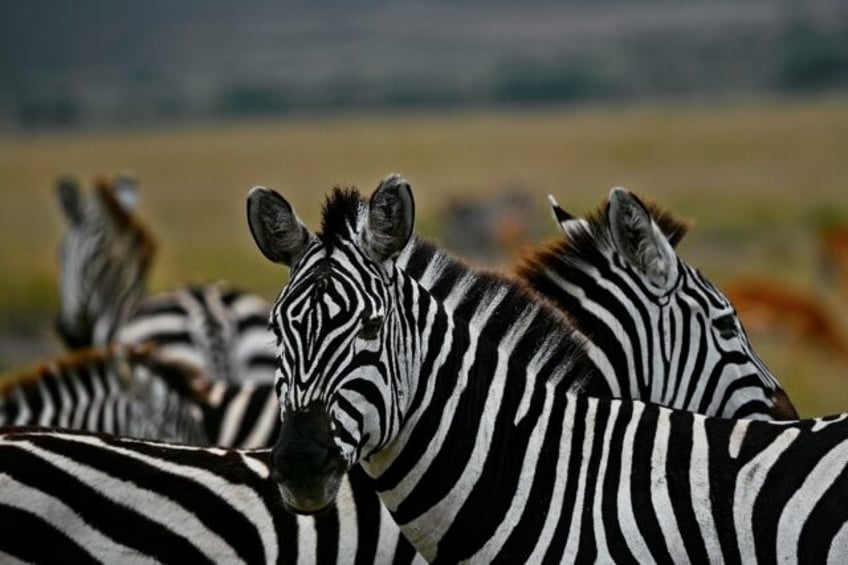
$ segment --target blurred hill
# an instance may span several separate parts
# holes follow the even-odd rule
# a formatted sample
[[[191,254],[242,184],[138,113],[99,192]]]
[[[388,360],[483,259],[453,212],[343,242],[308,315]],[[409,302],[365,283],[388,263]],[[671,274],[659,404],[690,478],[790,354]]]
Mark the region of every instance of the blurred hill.
[[[390,0],[237,3],[214,0],[89,1],[6,0],[0,4],[0,128],[8,130],[79,127],[120,127],[235,117],[351,111],[570,103],[641,99],[711,99],[728,95],[797,92],[848,87],[848,3],[843,0],[767,1],[574,0],[567,2],[528,0],[523,2]]]

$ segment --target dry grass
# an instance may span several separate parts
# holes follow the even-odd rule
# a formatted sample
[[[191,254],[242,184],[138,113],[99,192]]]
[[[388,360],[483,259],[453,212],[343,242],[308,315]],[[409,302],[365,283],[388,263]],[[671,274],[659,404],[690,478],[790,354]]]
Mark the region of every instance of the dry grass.
[[[96,174],[131,168],[141,181],[142,211],[162,244],[153,284],[161,289],[190,280],[228,279],[272,297],[285,278],[285,272],[267,263],[254,248],[244,220],[244,196],[251,185],[274,186],[286,195],[305,220],[315,224],[323,194],[334,184],[355,184],[369,191],[386,172],[399,171],[412,180],[418,206],[419,228],[438,236],[438,211],[447,196],[459,192],[483,196],[499,190],[510,182],[519,182],[539,193],[539,215],[545,214],[543,194],[552,193],[568,208],[578,213],[597,205],[610,186],[619,184],[640,191],[699,223],[681,247],[682,255],[718,282],[735,275],[766,273],[796,284],[815,285],[812,240],[817,222],[848,218],[848,99],[802,102],[761,102],[718,107],[676,107],[602,108],[572,112],[560,111],[322,119],[113,134],[38,135],[0,138],[0,239],[4,275],[0,281],[0,321],[7,327],[40,326],[55,309],[55,246],[63,226],[53,196],[53,181],[60,172],[72,172],[89,181]],[[803,398],[805,414],[848,408],[848,375],[841,380],[845,368],[818,363],[815,357],[791,355],[778,345],[764,355],[792,392]],[[819,393],[803,382],[817,379],[819,368],[830,385]]]

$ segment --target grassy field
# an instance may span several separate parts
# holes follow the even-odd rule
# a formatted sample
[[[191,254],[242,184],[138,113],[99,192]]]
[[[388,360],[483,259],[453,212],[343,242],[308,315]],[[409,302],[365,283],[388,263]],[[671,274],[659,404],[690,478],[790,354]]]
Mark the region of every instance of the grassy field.
[[[266,262],[254,247],[244,219],[244,198],[251,185],[275,186],[292,202],[302,218],[314,225],[324,193],[333,185],[356,185],[369,192],[386,172],[399,171],[412,182],[417,204],[419,232],[439,238],[441,209],[447,198],[461,194],[484,198],[518,182],[537,195],[539,221],[554,235],[553,223],[548,223],[544,195],[551,193],[569,210],[584,213],[598,204],[613,184],[629,187],[697,221],[697,227],[680,246],[681,255],[718,283],[746,275],[766,275],[795,286],[823,291],[816,276],[815,233],[819,225],[848,220],[848,98],[790,102],[755,102],[718,106],[653,106],[522,112],[318,119],[197,127],[190,129],[119,133],[35,135],[0,137],[0,234],[3,275],[0,279],[0,327],[6,336],[0,349],[0,368],[28,362],[59,347],[50,337],[49,324],[56,307],[55,247],[63,227],[52,187],[57,174],[72,172],[88,183],[95,176],[129,168],[138,176],[142,192],[140,210],[161,244],[152,284],[156,290],[187,282],[225,278],[272,297],[286,278],[285,271]],[[806,414],[848,410],[848,367],[821,352],[792,343],[780,334],[751,335],[756,346]]]

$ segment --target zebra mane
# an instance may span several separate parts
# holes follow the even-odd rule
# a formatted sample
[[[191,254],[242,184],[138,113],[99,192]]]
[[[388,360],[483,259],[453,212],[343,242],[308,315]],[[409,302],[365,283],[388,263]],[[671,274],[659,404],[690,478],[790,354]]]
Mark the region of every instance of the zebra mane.
[[[348,187],[334,187],[327,197],[322,210],[322,219],[321,232],[319,236],[326,249],[331,247],[334,242],[340,240],[351,239],[355,233],[360,214],[364,212],[366,204],[364,199],[356,188]]]
[[[99,176],[95,182],[95,188],[96,196],[103,206],[113,226],[120,234],[131,234],[140,250],[140,261],[143,267],[148,268],[152,262],[157,248],[156,241],[146,226],[140,221],[136,215],[126,209],[119,201],[113,189],[113,182]]]
[[[430,242],[413,237],[397,260],[397,267],[426,288],[431,296],[444,304],[455,304],[455,313],[470,320],[474,313],[504,293],[493,319],[497,317],[505,335],[519,317],[532,315],[532,322],[514,335],[514,339],[536,344],[544,344],[546,359],[556,360],[553,366],[566,373],[573,363],[583,364],[584,360],[583,339],[567,316],[518,278],[488,270],[475,268],[448,254]],[[362,215],[366,210],[366,202],[358,189],[336,187],[327,198],[322,215],[322,231],[318,236],[325,247],[331,247],[335,241],[354,239]],[[512,361],[521,364],[538,363],[538,348],[516,348]],[[457,300],[456,283],[461,282],[463,290],[461,298]]]
[[[550,364],[551,374],[564,375],[569,373],[583,377],[579,382],[570,383],[575,390],[583,387],[590,378],[584,348],[585,338],[579,333],[567,315],[550,303],[548,299],[535,292],[525,281],[511,275],[470,266],[461,260],[448,254],[430,242],[414,237],[397,261],[401,270],[428,290],[429,294],[443,304],[455,304],[454,313],[467,320],[503,293],[503,298],[492,316],[488,325],[495,324],[501,326],[504,336],[521,319],[532,315],[532,323],[525,324],[512,338],[538,347],[515,347],[510,361],[525,366],[536,363]],[[463,289],[458,301],[456,289],[459,282]],[[575,365],[587,370],[572,371]],[[543,359],[537,354],[544,349]]]
[[[547,268],[555,268],[557,262],[598,264],[604,252],[612,250],[615,246],[609,228],[609,202],[606,198],[601,205],[583,219],[565,220],[574,223],[574,228],[563,230],[563,235],[540,246],[526,249],[519,258],[514,269],[516,275],[522,279],[529,280],[543,273]],[[650,199],[638,196],[654,221],[673,247],[677,246],[692,226],[692,222],[678,218],[675,214],[659,205]]]
[[[132,352],[125,347],[112,345],[106,348],[87,348],[72,352],[51,360],[39,363],[29,368],[16,370],[0,376],[0,396],[7,394],[9,390],[16,388],[27,388],[35,386],[46,377],[51,376],[62,378],[71,375],[80,369],[95,367],[102,369],[110,365],[115,364],[122,358],[131,363],[141,352]],[[121,379],[124,384],[129,385],[130,379],[128,374],[126,379]]]
[[[30,368],[16,371],[0,376],[0,397],[7,395],[10,391],[18,388],[27,389],[35,387],[46,378],[73,379],[79,370],[95,368],[101,372],[113,367],[124,389],[131,389],[133,385],[133,368],[138,365],[144,365],[157,377],[162,379],[169,387],[183,397],[193,402],[200,403],[206,402],[210,385],[200,378],[198,370],[184,363],[161,359],[155,353],[154,344],[130,345],[119,344],[101,348],[88,348],[72,352],[46,362],[42,362]]]

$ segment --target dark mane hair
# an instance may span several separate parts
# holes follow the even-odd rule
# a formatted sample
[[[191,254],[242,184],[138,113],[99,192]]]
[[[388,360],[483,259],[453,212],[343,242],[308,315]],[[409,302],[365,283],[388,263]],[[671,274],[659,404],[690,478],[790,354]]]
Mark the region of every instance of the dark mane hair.
[[[461,280],[466,289],[455,308],[455,315],[469,321],[476,312],[492,302],[498,295],[503,294],[495,312],[485,324],[491,336],[505,336],[522,316],[532,316],[532,321],[515,336],[522,345],[513,349],[510,362],[528,367],[532,362],[541,362],[544,368],[541,373],[553,379],[581,377],[577,381],[563,382],[574,390],[584,389],[592,376],[584,347],[585,338],[575,331],[575,327],[567,315],[557,308],[546,298],[537,293],[524,281],[513,276],[471,267],[460,260],[449,255],[429,242],[415,238],[399,258],[400,268],[410,277],[420,282],[427,272],[429,294],[441,302],[456,300],[452,293],[457,283]],[[543,351],[543,360],[536,356]]]
[[[327,197],[322,210],[322,219],[321,232],[319,236],[325,247],[331,247],[334,241],[350,238],[354,233],[359,214],[366,205],[364,198],[356,188],[350,187],[334,187],[331,193]]]
[[[177,361],[163,360],[156,355],[156,346],[151,343],[135,345],[114,344],[103,348],[88,348],[65,354],[46,362],[42,362],[32,367],[0,375],[0,398],[16,388],[28,390],[38,386],[46,378],[71,378],[83,368],[95,368],[99,371],[106,371],[111,367],[116,370],[123,388],[132,388],[132,372],[137,365],[145,366],[177,393],[193,402],[202,403],[207,401],[209,385],[202,379],[198,368]],[[125,374],[119,370],[118,364],[124,362],[131,373]]]

